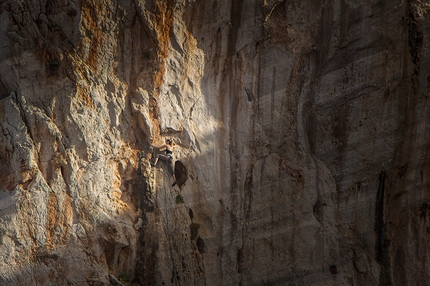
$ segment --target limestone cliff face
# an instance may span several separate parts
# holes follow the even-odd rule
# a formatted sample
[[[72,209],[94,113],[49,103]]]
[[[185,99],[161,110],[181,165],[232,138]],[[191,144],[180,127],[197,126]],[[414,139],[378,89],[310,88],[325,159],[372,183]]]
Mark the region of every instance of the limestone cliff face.
[[[429,18],[430,4],[419,0],[400,1],[304,0],[188,1],[2,0],[0,8],[0,285],[15,285],[237,285],[423,285],[430,280],[430,191]],[[173,154],[187,169],[177,177],[179,186],[171,187],[173,180],[163,162],[150,166],[156,151],[150,145],[161,145],[165,138],[174,138],[178,145]]]

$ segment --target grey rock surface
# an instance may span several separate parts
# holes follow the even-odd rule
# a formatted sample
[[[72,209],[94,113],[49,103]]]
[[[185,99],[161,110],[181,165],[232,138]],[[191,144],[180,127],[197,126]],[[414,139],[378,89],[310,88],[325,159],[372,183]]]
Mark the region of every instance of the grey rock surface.
[[[424,285],[430,280],[429,217],[430,194],[429,17],[430,5],[427,1],[337,0],[144,1],[2,0],[0,10],[0,285]],[[173,154],[178,161],[176,187],[165,163],[150,165],[167,137],[177,142]]]

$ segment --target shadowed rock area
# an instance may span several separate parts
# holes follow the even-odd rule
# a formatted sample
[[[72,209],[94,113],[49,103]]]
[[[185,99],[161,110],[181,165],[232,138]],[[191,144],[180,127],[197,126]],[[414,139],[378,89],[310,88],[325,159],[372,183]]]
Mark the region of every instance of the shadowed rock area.
[[[141,0],[125,1],[103,0],[0,0],[0,285],[426,285],[430,279],[430,99],[430,2],[422,0],[321,0],[206,0]],[[154,146],[161,146],[168,137],[177,143],[174,150],[176,187],[165,161],[153,166]]]
[[[188,178],[188,174],[187,170],[185,166],[182,162],[178,160],[175,163],[174,171],[177,183],[180,189],[184,184],[185,184]]]

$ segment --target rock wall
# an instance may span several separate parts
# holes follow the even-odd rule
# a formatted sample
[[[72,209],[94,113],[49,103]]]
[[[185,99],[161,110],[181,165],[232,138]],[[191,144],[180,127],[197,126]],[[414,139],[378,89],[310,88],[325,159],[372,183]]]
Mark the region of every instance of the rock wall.
[[[426,1],[338,0],[145,1],[85,0],[0,0],[0,275],[0,285],[324,285],[423,285],[430,280],[429,220],[430,188],[429,32],[429,5]],[[177,144],[173,155],[187,168],[177,176],[179,186],[172,187],[173,179],[163,161],[151,167],[159,145],[167,138],[173,138]]]

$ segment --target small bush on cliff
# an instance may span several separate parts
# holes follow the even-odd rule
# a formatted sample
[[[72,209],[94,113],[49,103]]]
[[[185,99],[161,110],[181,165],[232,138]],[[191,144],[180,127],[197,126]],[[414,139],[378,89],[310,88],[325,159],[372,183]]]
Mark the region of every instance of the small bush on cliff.
[[[177,194],[176,198],[176,202],[177,204],[182,203],[184,203],[184,199],[182,195],[178,194]]]
[[[49,60],[48,63],[49,67],[52,69],[57,69],[60,63],[59,64],[59,60],[54,58],[54,59]]]
[[[128,278],[126,274],[122,273],[118,276],[118,280],[123,283],[126,283],[128,280]]]

